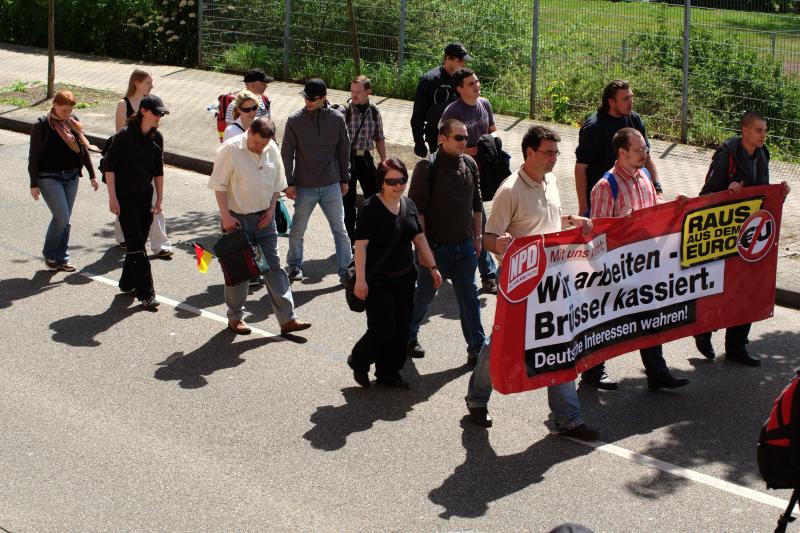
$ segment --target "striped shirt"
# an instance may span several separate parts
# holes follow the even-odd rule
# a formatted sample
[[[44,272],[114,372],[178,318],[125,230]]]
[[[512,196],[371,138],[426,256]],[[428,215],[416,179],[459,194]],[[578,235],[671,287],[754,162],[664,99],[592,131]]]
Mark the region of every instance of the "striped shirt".
[[[607,179],[601,178],[593,188],[591,192],[591,218],[624,216],[629,210],[634,211],[656,205],[657,201],[657,195],[651,179],[640,169],[636,170],[635,174],[631,174],[615,163],[614,167],[609,171],[616,176],[618,194],[615,202],[612,194],[611,187]]]
[[[352,108],[350,122],[346,124],[349,136],[351,140],[351,151],[360,150],[369,151],[374,148],[374,141],[384,140],[384,136],[382,118],[380,111],[376,106],[375,119],[373,119],[373,112],[369,104],[363,114],[356,105],[351,103],[347,104]],[[341,109],[342,115],[346,117],[344,109]],[[359,132],[362,120],[365,121]],[[358,133],[357,138],[353,138],[357,131]]]

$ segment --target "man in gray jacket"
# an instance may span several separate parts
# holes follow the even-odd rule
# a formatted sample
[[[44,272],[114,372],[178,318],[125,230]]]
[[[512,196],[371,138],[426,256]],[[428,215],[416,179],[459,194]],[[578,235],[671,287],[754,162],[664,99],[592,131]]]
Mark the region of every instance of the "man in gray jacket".
[[[288,186],[285,190],[287,197],[295,201],[295,212],[289,238],[289,249],[287,257],[289,279],[294,281],[303,279],[302,267],[304,234],[314,208],[319,204],[333,233],[339,277],[343,280],[352,257],[351,244],[347,234],[344,222],[343,196],[347,193],[350,176],[350,143],[343,115],[330,107],[326,99],[326,84],[322,79],[309,79],[301,93],[305,100],[305,107],[291,115],[287,120],[281,150]]]

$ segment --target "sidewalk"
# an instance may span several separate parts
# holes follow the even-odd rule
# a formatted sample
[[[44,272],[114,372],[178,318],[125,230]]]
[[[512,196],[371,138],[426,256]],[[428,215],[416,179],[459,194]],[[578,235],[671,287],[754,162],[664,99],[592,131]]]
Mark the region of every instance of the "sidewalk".
[[[243,88],[242,76],[162,65],[143,65],[136,62],[61,52],[55,59],[57,82],[124,93],[130,73],[136,66],[142,66],[154,76],[154,94],[161,96],[171,113],[160,126],[165,138],[168,163],[206,174],[210,172],[215,151],[219,145],[213,114],[206,110],[219,94]],[[776,162],[771,167],[772,182],[788,180],[793,190],[784,207],[778,266],[778,303],[800,308],[800,174],[800,166]],[[712,152],[707,149],[653,140],[652,152],[668,196],[681,192],[692,195],[700,191]],[[2,43],[0,49],[0,86],[6,86],[17,81],[45,81],[47,71],[46,50]],[[372,100],[381,110],[389,153],[401,154],[410,167],[412,141],[409,124],[412,102],[373,95]],[[561,133],[560,158],[554,172],[561,178],[560,190],[564,212],[575,212],[577,203],[572,181],[578,130],[571,126],[549,124]],[[266,91],[272,102],[272,114],[280,140],[287,116],[303,105],[297,83],[273,82]],[[90,135],[97,136],[97,143],[114,133],[114,103],[77,112]],[[496,123],[505,147],[512,155],[512,166],[520,165],[519,147],[522,135],[534,121],[497,115]],[[32,121],[42,114],[43,110],[0,105],[0,128],[29,132]],[[331,103],[343,103],[350,94],[344,91],[328,90]]]

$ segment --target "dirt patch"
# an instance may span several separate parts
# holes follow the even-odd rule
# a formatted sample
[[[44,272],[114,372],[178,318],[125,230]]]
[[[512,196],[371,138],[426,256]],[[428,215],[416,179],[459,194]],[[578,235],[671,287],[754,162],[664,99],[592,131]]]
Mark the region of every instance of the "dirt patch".
[[[0,87],[0,105],[9,105],[22,108],[47,109],[51,102],[46,97],[46,83],[38,82],[16,82],[8,86]],[[122,96],[117,93],[78,86],[56,83],[55,92],[65,89],[72,91],[77,101],[76,109],[89,109],[115,102]]]

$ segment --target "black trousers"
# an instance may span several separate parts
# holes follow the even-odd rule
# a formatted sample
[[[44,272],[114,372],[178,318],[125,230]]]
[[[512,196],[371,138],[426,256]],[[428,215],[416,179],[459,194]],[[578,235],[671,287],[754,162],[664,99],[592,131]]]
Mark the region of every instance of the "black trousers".
[[[662,345],[658,345],[641,349],[640,355],[647,377],[656,378],[669,375],[669,370],[663,355],[663,350]],[[595,381],[600,380],[605,369],[605,364],[604,362],[587,370],[582,373],[582,379],[586,379],[590,381]]]
[[[149,259],[145,250],[145,246],[153,218],[152,209],[152,202],[153,188],[150,184],[144,190],[135,192],[117,191],[117,197],[120,208],[119,221],[127,246],[127,250],[119,283],[119,288],[124,291],[135,290],[135,296],[141,301],[155,296]]]
[[[749,343],[748,337],[751,327],[750,323],[726,328],[725,339],[725,347],[726,355],[729,354],[737,355],[744,351],[745,351],[745,345]],[[698,339],[707,337],[710,342],[712,332],[708,332],[706,333],[695,336]]]
[[[371,364],[375,363],[375,375],[378,381],[389,383],[394,381],[400,377],[399,372],[406,360],[406,350],[413,307],[414,290],[417,273],[413,267],[409,272],[398,276],[376,274],[370,282],[366,308],[367,320],[367,331],[354,346],[348,364],[355,370],[368,371]]]
[[[378,192],[375,178],[376,172],[376,168],[370,153],[367,153],[363,156],[357,156],[353,153],[351,159],[351,177],[347,194],[343,197],[346,230],[352,244],[354,241],[354,233],[356,218],[356,183],[360,183],[364,198],[368,198]]]

